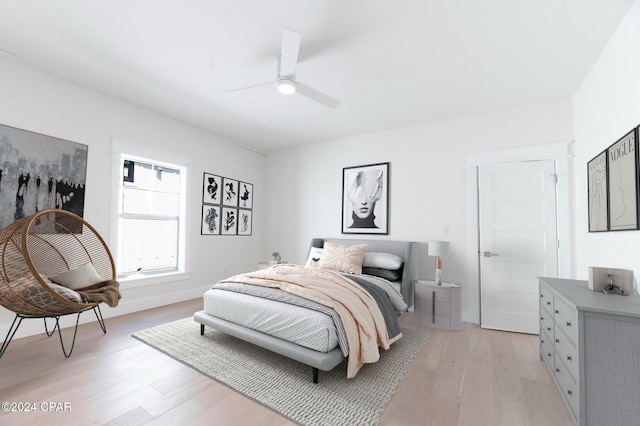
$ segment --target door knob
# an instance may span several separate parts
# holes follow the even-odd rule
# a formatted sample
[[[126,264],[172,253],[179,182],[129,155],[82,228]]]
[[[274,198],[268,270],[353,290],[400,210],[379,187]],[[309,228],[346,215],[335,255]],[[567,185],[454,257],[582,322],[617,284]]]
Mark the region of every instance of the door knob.
[[[484,251],[483,254],[484,257],[488,257],[499,256],[499,254],[490,252],[491,251]]]

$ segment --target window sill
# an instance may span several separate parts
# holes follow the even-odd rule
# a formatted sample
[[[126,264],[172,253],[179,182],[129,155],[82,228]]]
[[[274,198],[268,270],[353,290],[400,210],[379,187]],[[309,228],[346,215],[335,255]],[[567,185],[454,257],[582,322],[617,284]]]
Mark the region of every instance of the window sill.
[[[118,278],[120,284],[127,288],[131,288],[170,282],[180,281],[189,279],[190,275],[188,272],[173,272],[169,273],[148,275],[142,274],[133,274],[122,278]]]

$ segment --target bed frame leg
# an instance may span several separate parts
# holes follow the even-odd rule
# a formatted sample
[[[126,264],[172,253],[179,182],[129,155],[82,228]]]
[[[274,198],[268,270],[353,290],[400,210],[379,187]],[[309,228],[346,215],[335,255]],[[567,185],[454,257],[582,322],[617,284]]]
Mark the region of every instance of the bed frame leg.
[[[316,384],[318,383],[318,376],[319,372],[318,368],[312,367],[313,383]]]
[[[203,335],[204,335],[205,329],[205,328],[204,324],[200,324],[200,334]]]

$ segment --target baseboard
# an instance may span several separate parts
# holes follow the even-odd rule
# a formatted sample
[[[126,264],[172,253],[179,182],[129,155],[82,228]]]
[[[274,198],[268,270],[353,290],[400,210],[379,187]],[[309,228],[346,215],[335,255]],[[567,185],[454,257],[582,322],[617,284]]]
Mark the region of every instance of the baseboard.
[[[184,290],[174,292],[155,295],[139,299],[128,300],[123,297],[116,308],[111,308],[105,304],[100,305],[102,314],[105,319],[168,305],[179,302],[201,297],[210,286],[199,288],[191,288]],[[24,319],[14,337],[16,339],[44,333],[44,324],[42,319]],[[92,310],[81,313],[79,323],[82,324],[98,321]],[[61,328],[75,327],[76,315],[68,315],[60,319]],[[10,329],[12,318],[9,322],[0,325],[0,335],[3,341]],[[47,320],[51,328],[54,324],[53,320]],[[107,320],[106,325],[108,330],[109,325]]]

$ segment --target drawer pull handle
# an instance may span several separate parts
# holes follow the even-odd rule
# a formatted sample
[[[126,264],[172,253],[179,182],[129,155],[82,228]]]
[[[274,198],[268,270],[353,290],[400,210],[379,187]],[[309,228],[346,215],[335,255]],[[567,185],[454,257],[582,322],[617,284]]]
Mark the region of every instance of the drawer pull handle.
[[[571,390],[567,390],[567,394],[570,396],[572,396],[572,391]]]
[[[547,305],[551,305],[551,302],[549,301],[547,301]]]
[[[546,328],[548,329],[546,330],[551,331],[551,328],[549,327]]]
[[[540,341],[541,343],[545,343],[545,342],[542,338]]]
[[[432,322],[435,326],[436,320],[435,306],[436,304],[436,293],[434,290],[432,293]]]
[[[551,353],[547,353],[547,356],[550,357],[551,357]]]
[[[555,313],[558,314],[559,314],[559,310],[555,310]]]
[[[566,322],[566,326],[569,327],[571,327],[571,322]]]
[[[560,342],[559,339],[555,339],[555,342],[558,343]]]
[[[566,357],[568,361],[571,361],[572,360],[571,356],[568,356]]]
[[[561,371],[557,368],[554,370],[559,373]]]

